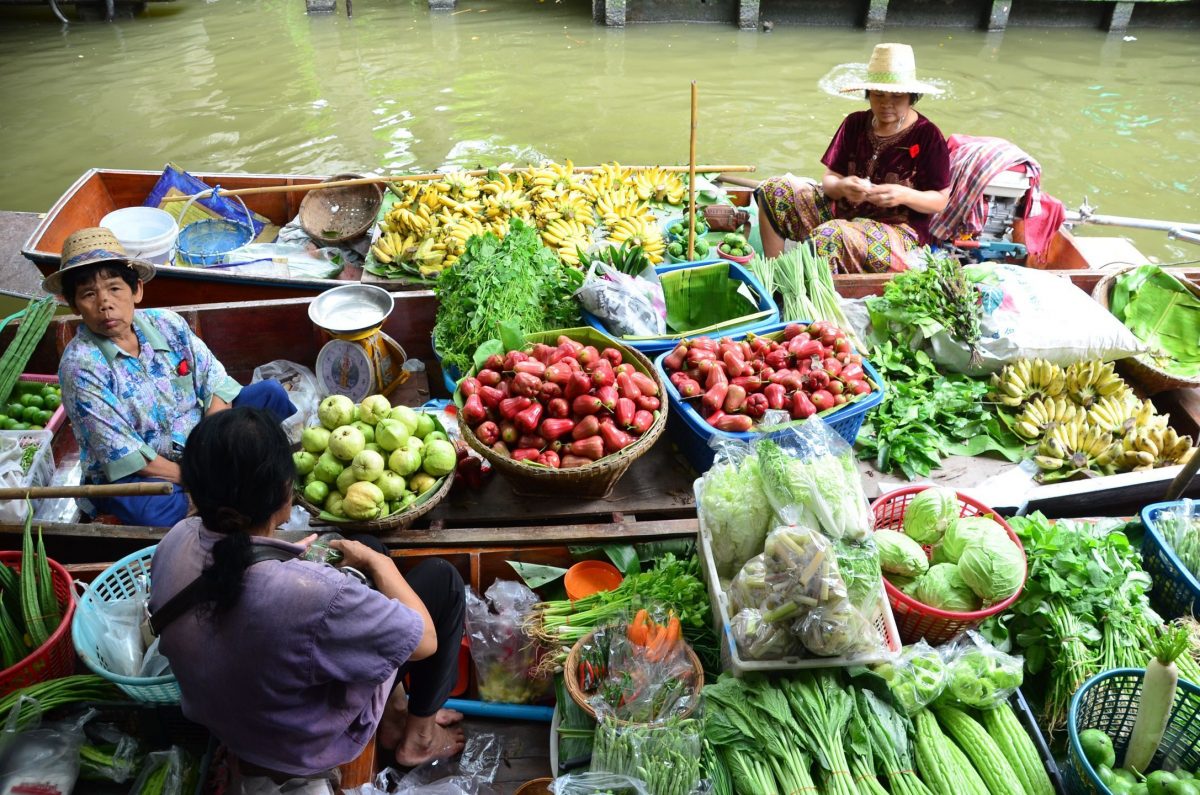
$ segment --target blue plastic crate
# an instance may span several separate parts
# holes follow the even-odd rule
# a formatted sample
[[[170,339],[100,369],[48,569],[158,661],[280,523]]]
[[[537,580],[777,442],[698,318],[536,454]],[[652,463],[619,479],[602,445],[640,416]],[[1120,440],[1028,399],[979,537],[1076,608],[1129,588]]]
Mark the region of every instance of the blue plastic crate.
[[[660,276],[677,271],[720,264],[728,265],[730,278],[736,279],[748,285],[759,299],[755,312],[771,312],[767,316],[755,321],[721,329],[712,333],[720,336],[739,337],[751,332],[758,333],[779,323],[780,319],[779,309],[774,300],[747,268],[734,262],[718,258],[697,262],[686,262],[656,266],[655,270]],[[615,337],[618,341],[650,358],[674,349],[680,340],[703,335],[693,334],[684,336],[653,340],[633,341]],[[613,334],[604,325],[602,321],[585,309],[582,313],[584,321],[594,328],[606,334]]]
[[[1141,518],[1146,530],[1142,549],[1143,566],[1153,579],[1151,595],[1157,609],[1164,618],[1170,619],[1185,615],[1200,615],[1200,581],[1194,572],[1190,572],[1178,557],[1159,529],[1157,520],[1162,511],[1183,505],[1182,501],[1155,503],[1142,508]]]
[[[697,472],[703,473],[712,466],[716,454],[709,442],[715,437],[748,442],[763,435],[756,432],[735,433],[719,431],[708,424],[690,402],[683,400],[665,370],[664,361],[671,351],[665,351],[655,359],[655,366],[664,383],[669,403],[667,431],[670,437]],[[862,363],[863,370],[878,389],[859,401],[844,406],[821,418],[851,446],[853,445],[868,411],[882,403],[887,390],[881,374],[864,359]],[[780,333],[792,322],[804,324],[810,322],[801,320],[775,324],[753,333],[760,337]],[[746,333],[737,335],[720,335],[736,340],[746,338]]]
[[[1096,675],[1083,684],[1073,696],[1068,714],[1068,759],[1063,771],[1067,792],[1073,795],[1107,795],[1111,792],[1100,780],[1095,771],[1087,761],[1079,741],[1079,733],[1087,729],[1099,729],[1112,739],[1118,764],[1123,760],[1136,718],[1142,682],[1145,673],[1143,669],[1115,669]],[[1159,769],[1167,759],[1170,769],[1182,768],[1191,771],[1200,767],[1200,687],[1181,679],[1178,684],[1167,728],[1149,770]]]

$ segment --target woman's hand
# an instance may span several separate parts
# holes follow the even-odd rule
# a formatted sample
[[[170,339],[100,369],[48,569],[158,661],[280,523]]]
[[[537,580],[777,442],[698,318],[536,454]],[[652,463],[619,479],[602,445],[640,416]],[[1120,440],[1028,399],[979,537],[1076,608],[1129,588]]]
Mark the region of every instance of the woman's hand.
[[[884,207],[894,207],[902,205],[909,205],[914,191],[910,188],[900,185],[886,183],[873,186],[868,195],[866,200],[875,206]]]
[[[855,176],[849,176],[842,178],[840,185],[842,197],[854,203],[860,204],[869,200],[875,187],[869,180]]]
[[[383,564],[394,568],[390,558],[357,541],[345,539],[337,539],[330,542],[330,547],[336,549],[342,553],[343,557],[342,564],[363,571],[373,571]]]

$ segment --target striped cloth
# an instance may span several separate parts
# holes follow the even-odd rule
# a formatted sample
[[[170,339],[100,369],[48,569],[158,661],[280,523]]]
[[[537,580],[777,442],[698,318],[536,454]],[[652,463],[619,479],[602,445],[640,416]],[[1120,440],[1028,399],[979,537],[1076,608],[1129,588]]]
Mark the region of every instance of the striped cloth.
[[[1022,164],[1026,165],[1031,181],[1029,200],[1035,203],[1038,199],[1041,170],[1037,161],[1018,147],[1002,138],[955,135],[949,139],[951,162],[951,183],[948,203],[944,210],[930,218],[930,236],[937,240],[950,240],[963,235],[974,235],[982,230],[987,216],[987,203],[983,194],[984,189],[997,175],[1014,166]]]

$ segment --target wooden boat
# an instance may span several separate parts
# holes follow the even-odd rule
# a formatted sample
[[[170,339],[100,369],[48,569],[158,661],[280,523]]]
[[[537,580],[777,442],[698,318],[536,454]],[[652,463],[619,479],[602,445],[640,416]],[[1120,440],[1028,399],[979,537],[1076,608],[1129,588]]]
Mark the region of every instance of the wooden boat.
[[[59,268],[61,247],[67,236],[77,229],[97,225],[103,216],[115,209],[142,204],[158,179],[160,172],[93,168],[80,177],[55,203],[36,226],[21,250],[45,275]],[[358,271],[344,273],[340,279],[287,278],[238,274],[220,270],[185,267],[161,267],[152,288],[146,292],[142,307],[155,307],[281,299],[309,296],[360,277]],[[1051,270],[1082,270],[1098,266],[1067,230],[1057,234],[1043,260],[1030,265]],[[208,185],[231,189],[310,184],[321,181],[324,177],[304,175],[205,174],[194,174]],[[295,218],[303,192],[246,195],[246,206],[281,226]],[[406,289],[398,282],[386,282],[367,274],[362,279],[392,289]],[[837,276],[834,281],[852,283],[855,277]],[[1023,240],[1019,223],[1014,231],[1017,242]]]

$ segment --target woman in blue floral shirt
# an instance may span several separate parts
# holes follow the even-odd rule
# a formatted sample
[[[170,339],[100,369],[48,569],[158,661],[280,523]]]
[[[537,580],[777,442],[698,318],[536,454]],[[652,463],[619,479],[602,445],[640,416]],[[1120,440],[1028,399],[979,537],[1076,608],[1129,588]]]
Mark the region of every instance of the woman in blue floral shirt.
[[[154,265],[129,257],[108,229],[93,228],[76,231],[65,241],[60,270],[43,281],[45,291],[61,295],[83,321],[62,354],[59,370],[64,405],[79,445],[85,482],[98,484],[164,480],[176,485],[171,495],[104,498],[80,507],[116,516],[122,523],[168,527],[185,518],[189,501],[181,485],[179,460],[188,436],[201,418],[235,405],[270,409],[281,421],[296,411],[279,382],[268,380],[242,388],[177,313],[161,309],[137,310],[145,283],[154,277]]]

